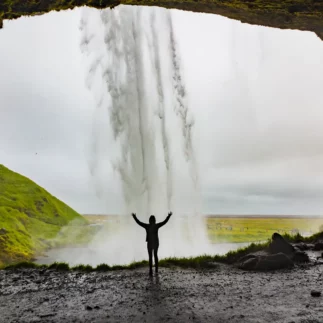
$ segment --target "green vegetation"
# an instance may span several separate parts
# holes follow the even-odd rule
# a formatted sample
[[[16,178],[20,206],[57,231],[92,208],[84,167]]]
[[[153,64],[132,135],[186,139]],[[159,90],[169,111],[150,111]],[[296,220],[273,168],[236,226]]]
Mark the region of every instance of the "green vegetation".
[[[38,268],[36,269],[48,268],[48,266],[46,265],[40,265],[32,262],[24,261],[22,262],[21,262],[5,266],[3,264],[0,268],[3,269],[33,269]]]
[[[56,262],[48,266],[48,269],[52,269],[60,271],[68,271],[70,269],[68,264],[66,263],[60,263]]]
[[[166,258],[159,261],[160,267],[172,268],[173,267],[202,269],[213,268],[215,267],[217,263],[233,264],[241,257],[249,253],[258,251],[267,248],[269,244],[269,241],[261,244],[251,244],[247,247],[232,251],[223,256],[217,255],[213,256],[209,255],[204,255],[196,257],[182,258]],[[140,262],[134,262],[128,265],[118,265],[110,266],[106,264],[101,264],[94,268],[88,265],[79,265],[71,268],[65,263],[55,263],[48,266],[46,265],[42,265],[26,262],[22,262],[15,264],[9,265],[3,268],[7,270],[11,269],[28,268],[44,268],[60,270],[66,270],[90,272],[95,271],[104,272],[118,270],[128,270],[140,268],[148,266],[148,261],[145,260]]]
[[[202,255],[197,257],[181,258],[166,258],[159,261],[159,266],[167,268],[183,268],[206,269],[216,268],[219,263],[228,264],[235,264],[239,259],[248,254],[267,249],[270,243],[270,238],[266,242],[257,244],[253,243],[246,247],[233,251],[231,251],[224,255]],[[148,261],[145,260],[140,262],[134,262],[128,265],[118,265],[110,266],[107,264],[101,264],[96,267],[94,267],[87,265],[80,265],[73,267],[69,267],[69,265],[65,263],[56,263],[49,265],[40,265],[30,262],[22,262],[6,266],[0,266],[0,268],[7,270],[26,268],[52,269],[65,271],[72,270],[70,271],[91,272],[105,272],[117,270],[129,270],[146,267],[148,266]],[[299,233],[293,236],[286,234],[282,236],[290,242],[308,242],[313,243],[318,240],[323,238],[323,233],[321,232],[308,237],[302,237]]]
[[[0,2],[0,27],[1,29],[3,19],[14,19],[22,16],[43,14],[53,10],[57,11],[71,9],[81,6],[87,6],[100,9],[109,7],[112,8],[120,4],[135,5],[157,6],[161,7],[216,14],[241,21],[245,23],[253,24],[286,29],[295,29],[313,31],[323,40],[323,1],[303,0],[231,0],[205,0],[201,1],[193,0],[183,0],[179,1],[167,0],[72,0],[4,0]]]
[[[88,221],[72,209],[39,186],[27,178],[8,169],[0,164],[0,265],[8,264],[19,261],[31,261],[36,255],[49,248],[70,244],[86,242],[94,228],[87,226]]]
[[[206,219],[207,231],[209,239],[212,243],[223,243],[260,242],[271,238],[273,233],[277,232],[283,235],[287,234],[288,235],[293,236],[298,233],[311,235],[314,233],[319,231],[323,223],[323,219],[317,218],[282,218],[274,217],[270,218],[260,217],[256,218],[228,217],[210,217]]]

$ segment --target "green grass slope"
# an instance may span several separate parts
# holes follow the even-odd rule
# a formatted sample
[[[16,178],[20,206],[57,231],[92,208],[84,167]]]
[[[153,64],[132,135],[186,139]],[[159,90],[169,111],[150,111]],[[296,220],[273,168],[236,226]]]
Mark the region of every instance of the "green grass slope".
[[[73,223],[72,227],[81,227],[89,222],[75,211],[29,179],[0,165],[0,265],[7,264],[19,261],[33,259],[35,255],[49,247],[61,244],[68,243],[66,236],[70,235],[68,231],[64,236],[63,226]],[[76,235],[72,235],[74,239]]]

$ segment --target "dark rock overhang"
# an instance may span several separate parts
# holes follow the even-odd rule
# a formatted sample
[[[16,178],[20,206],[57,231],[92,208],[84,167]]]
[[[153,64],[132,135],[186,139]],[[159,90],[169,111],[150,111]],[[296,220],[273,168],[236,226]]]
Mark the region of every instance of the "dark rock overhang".
[[[23,16],[30,16],[43,14],[53,10],[57,11],[70,9],[81,6],[88,6],[102,9],[108,7],[112,8],[120,4],[135,5],[157,6],[161,7],[216,14],[240,21],[244,23],[286,29],[294,29],[315,32],[323,41],[323,0],[221,0],[206,0],[202,1],[196,0],[167,1],[137,0],[124,0],[120,1],[112,0],[0,0],[0,29],[5,19],[14,19]]]

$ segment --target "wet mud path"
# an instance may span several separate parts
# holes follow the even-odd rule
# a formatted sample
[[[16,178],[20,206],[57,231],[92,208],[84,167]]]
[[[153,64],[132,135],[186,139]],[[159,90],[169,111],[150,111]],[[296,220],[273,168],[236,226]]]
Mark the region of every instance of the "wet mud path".
[[[220,265],[216,269],[205,271],[161,269],[158,277],[149,278],[145,269],[101,273],[61,272],[53,270],[26,269],[6,271],[0,271],[0,322],[152,322],[218,322],[247,323],[260,322],[313,323],[323,323],[323,296],[315,298],[311,296],[311,290],[323,291],[323,266],[315,266],[309,265],[291,270],[279,271],[267,273],[246,272],[226,265]]]

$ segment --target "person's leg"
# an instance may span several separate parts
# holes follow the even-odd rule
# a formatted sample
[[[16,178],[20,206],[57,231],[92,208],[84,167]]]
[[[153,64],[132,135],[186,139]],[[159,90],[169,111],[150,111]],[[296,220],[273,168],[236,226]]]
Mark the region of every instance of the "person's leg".
[[[148,247],[149,263],[149,269],[150,267],[149,274],[152,275],[152,255],[153,251],[151,247],[150,249],[149,245]]]
[[[156,273],[158,273],[158,245],[154,250],[154,254],[155,268]]]

